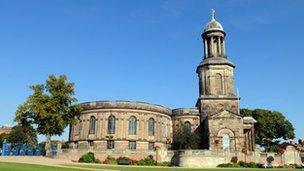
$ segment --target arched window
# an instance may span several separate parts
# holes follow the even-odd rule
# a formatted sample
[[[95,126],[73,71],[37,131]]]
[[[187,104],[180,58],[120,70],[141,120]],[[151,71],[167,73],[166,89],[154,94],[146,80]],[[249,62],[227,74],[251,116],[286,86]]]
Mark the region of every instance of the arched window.
[[[222,95],[223,93],[222,79],[222,75],[218,73],[217,73],[215,77],[215,91],[217,92],[214,92],[218,95]]]
[[[148,135],[150,136],[154,136],[155,134],[155,122],[153,118],[150,118],[148,121]]]
[[[108,133],[110,134],[114,134],[115,132],[115,124],[116,124],[115,120],[115,116],[111,115],[110,115],[108,119]]]
[[[95,134],[96,120],[97,119],[93,116],[90,117],[89,133],[90,134]]]
[[[135,116],[131,116],[129,119],[129,134],[134,135],[136,135],[137,125],[137,120]]]
[[[222,138],[223,144],[223,149],[225,150],[229,150],[230,146],[230,138],[228,134],[223,134],[223,140]]]
[[[188,121],[187,121],[184,123],[185,129],[187,132],[191,132],[191,123]]]

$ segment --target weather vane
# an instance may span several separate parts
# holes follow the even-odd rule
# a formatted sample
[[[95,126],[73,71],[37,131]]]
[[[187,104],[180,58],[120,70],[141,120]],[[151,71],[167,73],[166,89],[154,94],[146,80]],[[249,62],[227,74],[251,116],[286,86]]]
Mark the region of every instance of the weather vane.
[[[211,19],[214,20],[215,20],[215,10],[213,9],[211,9]]]

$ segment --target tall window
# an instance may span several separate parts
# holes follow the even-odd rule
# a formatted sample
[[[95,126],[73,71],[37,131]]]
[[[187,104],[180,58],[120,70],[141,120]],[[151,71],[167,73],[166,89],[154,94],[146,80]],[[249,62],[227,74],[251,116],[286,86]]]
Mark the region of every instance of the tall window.
[[[129,149],[132,150],[136,150],[136,141],[129,141]]]
[[[185,128],[187,132],[191,132],[191,123],[188,121],[187,120],[184,124]]]
[[[112,140],[107,140],[107,149],[114,149],[114,141]]]
[[[89,133],[90,134],[95,134],[96,120],[97,119],[93,116],[90,117]]]
[[[223,140],[223,149],[225,150],[229,150],[230,146],[230,138],[228,134],[224,134],[223,137],[222,142]]]
[[[216,92],[214,92],[218,95],[222,95],[223,93],[222,79],[222,75],[218,73],[217,73],[215,77],[215,88]]]
[[[150,136],[154,136],[155,134],[155,122],[153,118],[150,118],[148,121],[148,135]]]
[[[114,134],[115,132],[115,123],[116,125],[115,121],[115,117],[116,116],[110,115],[108,119],[108,133],[110,134]]]
[[[131,135],[135,135],[136,134],[137,126],[137,120],[135,116],[131,116],[129,119],[129,134]]]

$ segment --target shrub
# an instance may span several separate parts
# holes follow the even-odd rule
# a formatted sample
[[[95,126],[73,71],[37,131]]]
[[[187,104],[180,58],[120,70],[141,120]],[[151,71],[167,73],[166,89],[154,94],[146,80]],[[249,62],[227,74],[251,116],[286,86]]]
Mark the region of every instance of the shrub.
[[[111,157],[110,155],[108,156],[107,157],[105,160],[104,162],[103,160],[103,164],[117,164],[117,160],[113,157]]]
[[[154,160],[152,155],[149,155],[149,156],[145,158],[138,161],[137,164],[143,166],[154,166],[158,163]]]
[[[159,162],[158,161],[157,166],[171,166],[171,162]]]
[[[134,159],[130,159],[130,163],[131,161],[130,165],[137,165],[138,161]]]
[[[81,157],[78,161],[78,162],[91,163],[101,163],[101,161],[100,160],[95,158],[94,153],[90,152],[87,153],[82,156]]]
[[[239,161],[238,164],[240,167],[247,167],[247,163],[246,163],[243,161]]]
[[[240,166],[240,167],[249,168],[259,168],[260,167],[259,163],[251,162],[248,163],[241,161],[238,163]]]
[[[241,166],[239,164],[227,163],[222,163],[224,164],[220,164],[216,167],[222,167],[227,168],[225,167],[232,168],[237,168]]]
[[[290,164],[286,167],[289,168],[299,169],[304,168],[303,166],[296,164]]]
[[[263,168],[263,165],[259,163],[251,162],[248,163],[246,162],[241,161],[236,164],[230,163],[226,163],[220,164],[216,167],[235,167],[250,168]]]
[[[95,153],[89,152],[87,153],[82,156],[81,157],[79,160],[79,162],[90,163],[94,163],[95,162],[95,158],[94,154]]]
[[[99,159],[95,159],[95,163],[101,164],[102,163]]]
[[[238,162],[238,158],[239,157],[235,156],[231,158],[231,162],[235,164]]]

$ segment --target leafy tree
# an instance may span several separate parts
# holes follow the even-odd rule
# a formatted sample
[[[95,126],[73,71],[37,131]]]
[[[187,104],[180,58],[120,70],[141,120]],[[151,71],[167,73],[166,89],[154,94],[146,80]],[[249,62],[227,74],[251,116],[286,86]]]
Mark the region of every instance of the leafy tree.
[[[199,133],[195,131],[196,132],[191,132],[191,131],[185,124],[181,123],[179,128],[174,134],[174,141],[173,148],[176,149],[198,149],[200,146],[201,139]]]
[[[74,83],[67,82],[67,78],[64,74],[57,77],[54,75],[50,75],[47,80],[45,84],[41,84],[30,86],[33,92],[27,99],[25,103],[20,105],[17,110],[15,119],[18,123],[23,124],[29,124],[34,125],[40,135],[41,134],[46,135],[46,146],[47,156],[51,155],[50,154],[50,148],[51,136],[57,135],[61,135],[69,124],[73,124],[75,121],[75,117],[79,115],[81,110],[81,106],[76,104],[77,100],[74,96]]]
[[[247,109],[241,109],[240,112],[245,116],[250,116],[257,120],[257,123],[255,123],[255,139],[256,143],[260,145],[264,143],[268,144],[270,146],[274,144],[277,144],[278,142],[273,140],[281,139],[288,140],[286,139],[291,139],[295,138],[294,128],[292,124],[288,121],[282,113],[277,111],[273,111],[262,109],[257,109],[253,110]]]
[[[30,125],[21,126],[23,125],[16,125],[18,126],[14,126],[8,136],[8,140],[9,142],[14,144],[21,143],[27,143],[33,146],[36,146],[37,144],[37,135],[36,130]]]
[[[2,133],[1,135],[0,133],[0,147],[1,149],[4,141],[5,140],[7,140],[9,136],[10,135],[6,133]]]

